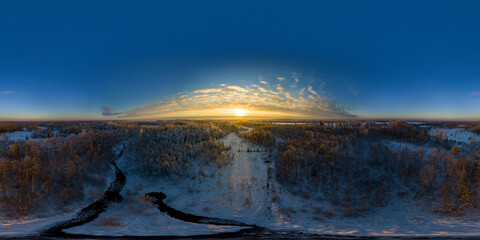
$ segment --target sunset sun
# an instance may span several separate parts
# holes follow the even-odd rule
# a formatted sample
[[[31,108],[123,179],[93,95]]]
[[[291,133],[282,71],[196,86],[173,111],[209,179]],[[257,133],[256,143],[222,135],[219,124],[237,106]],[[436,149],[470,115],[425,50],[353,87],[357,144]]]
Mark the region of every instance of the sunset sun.
[[[246,114],[246,110],[244,109],[234,109],[234,112],[236,116],[240,117],[245,115]]]

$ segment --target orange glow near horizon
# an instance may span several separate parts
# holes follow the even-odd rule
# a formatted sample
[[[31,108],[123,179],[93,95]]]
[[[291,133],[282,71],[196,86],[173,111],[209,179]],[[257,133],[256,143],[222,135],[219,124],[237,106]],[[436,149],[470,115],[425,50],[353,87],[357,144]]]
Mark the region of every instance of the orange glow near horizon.
[[[193,91],[184,91],[163,100],[128,110],[122,111],[114,111],[112,107],[107,107],[103,109],[103,116],[114,116],[119,119],[191,118],[230,118],[234,117],[251,118],[303,118],[326,119],[342,119],[356,117],[342,105],[337,103],[337,101],[323,92],[322,87],[315,88],[309,85],[301,87],[296,85],[292,86],[282,82],[270,83],[262,81],[244,85],[243,86],[222,84],[209,88],[198,89]],[[300,80],[294,81],[292,80],[294,84],[298,84]]]
[[[287,119],[291,118],[294,119],[305,118],[302,114],[295,113],[291,113],[276,111],[271,111],[259,110],[244,108],[236,107],[238,108],[232,107],[234,108],[217,108],[197,110],[188,110],[184,111],[167,113],[157,114],[153,114],[148,116],[144,116],[136,118],[128,118],[128,120],[163,119],[173,119],[177,118],[196,119],[221,119],[238,118],[240,117],[246,119],[280,119],[278,118]]]

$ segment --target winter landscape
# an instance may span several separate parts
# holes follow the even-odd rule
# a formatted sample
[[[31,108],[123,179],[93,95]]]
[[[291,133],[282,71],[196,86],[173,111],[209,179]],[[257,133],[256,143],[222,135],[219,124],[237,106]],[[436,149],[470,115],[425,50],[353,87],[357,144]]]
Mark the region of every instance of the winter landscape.
[[[106,236],[119,237],[150,236],[276,237],[283,236],[314,237],[342,236],[357,237],[398,236],[418,237],[453,236],[480,236],[478,217],[480,212],[480,122],[336,121],[274,121],[234,120],[212,121],[174,120],[147,122],[5,122],[0,124],[2,133],[0,171],[1,190],[0,233],[1,237],[56,237],[69,238]]]
[[[480,239],[480,1],[470,0],[183,0],[91,0],[75,1],[53,0],[2,0],[0,4],[0,239],[356,239]]]

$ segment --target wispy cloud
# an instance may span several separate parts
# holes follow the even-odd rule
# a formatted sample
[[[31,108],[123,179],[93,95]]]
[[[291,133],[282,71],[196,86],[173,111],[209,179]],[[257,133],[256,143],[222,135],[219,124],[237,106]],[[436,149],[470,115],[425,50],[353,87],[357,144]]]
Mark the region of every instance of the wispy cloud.
[[[299,90],[296,88],[288,88],[290,80],[295,83],[299,81],[293,79],[287,80],[284,85],[280,84],[274,84],[270,85],[265,81],[261,81],[262,87],[256,84],[248,84],[243,86],[222,84],[215,88],[200,89],[187,92],[182,92],[161,102],[154,103],[141,107],[122,112],[113,112],[112,107],[104,107],[102,113],[105,116],[117,116],[121,118],[160,118],[164,116],[176,116],[177,113],[183,113],[188,112],[195,113],[199,111],[221,109],[245,108],[250,111],[272,112],[277,114],[292,115],[310,118],[351,118],[355,116],[349,112],[348,108],[340,104],[332,97],[323,96],[324,93],[320,87],[307,86]]]
[[[203,89],[194,91],[193,93],[216,93],[224,91],[224,89],[219,88],[217,89]],[[221,86],[225,86],[225,84],[221,84]]]
[[[312,95],[319,96],[319,94],[314,90],[313,89],[310,85],[308,88],[308,93],[309,91]]]
[[[246,89],[238,86],[226,86],[226,88],[234,90],[240,92],[248,92]]]
[[[471,91],[470,96],[476,96],[480,95],[480,91],[475,91],[477,92],[472,92]]]
[[[120,115],[124,113],[117,112],[113,112],[113,108],[111,106],[107,106],[102,108],[102,115],[105,116],[111,116]]]
[[[15,94],[15,91],[0,91],[0,95],[6,95]]]

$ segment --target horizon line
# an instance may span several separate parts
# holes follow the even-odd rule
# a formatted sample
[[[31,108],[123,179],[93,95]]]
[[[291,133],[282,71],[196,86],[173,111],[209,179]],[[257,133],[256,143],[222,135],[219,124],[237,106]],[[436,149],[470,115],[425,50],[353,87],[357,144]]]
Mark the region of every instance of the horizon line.
[[[405,121],[433,121],[431,122],[441,121],[456,122],[454,121],[465,122],[480,122],[480,118],[476,119],[467,119],[435,118],[365,118],[266,118],[268,117],[263,118],[259,117],[255,118],[239,117],[179,117],[175,118],[171,117],[169,118],[141,119],[0,119],[0,122],[106,122],[110,121],[121,122],[138,122],[145,121],[149,122],[160,121],[177,121],[186,120],[201,121],[205,121],[212,120],[210,121],[226,120],[230,121],[237,120],[246,120],[269,121],[398,121],[396,120]]]

